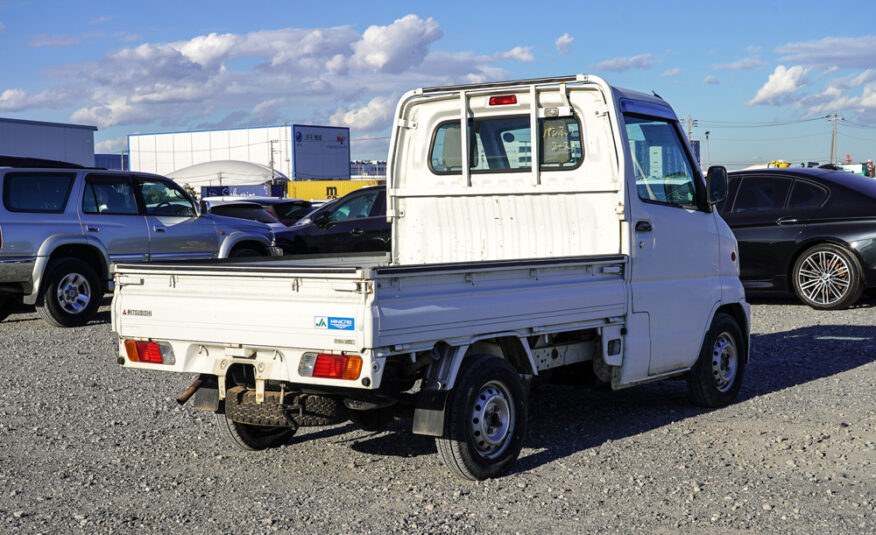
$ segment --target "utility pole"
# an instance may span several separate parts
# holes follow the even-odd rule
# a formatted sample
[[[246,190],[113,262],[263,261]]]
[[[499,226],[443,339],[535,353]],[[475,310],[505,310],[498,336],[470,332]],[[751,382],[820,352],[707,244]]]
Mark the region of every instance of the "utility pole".
[[[706,168],[708,169],[710,165],[710,156],[709,143],[709,139],[710,131],[705,131],[706,149]]]
[[[837,124],[838,114],[834,113],[834,114],[827,116],[833,118],[833,126],[831,146],[830,153],[830,164],[836,164],[836,146],[837,128]]]
[[[274,166],[274,144],[279,142],[277,140],[270,140],[270,160],[271,178],[272,184],[275,177]]]
[[[698,122],[697,120],[693,120],[689,114],[688,114],[686,119],[687,125],[687,135],[689,142],[691,141],[692,137],[692,127],[697,126],[698,126]]]

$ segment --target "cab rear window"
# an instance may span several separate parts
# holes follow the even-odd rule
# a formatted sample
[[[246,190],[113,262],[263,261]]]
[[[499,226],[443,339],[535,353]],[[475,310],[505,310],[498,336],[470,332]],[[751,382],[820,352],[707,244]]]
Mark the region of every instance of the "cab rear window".
[[[477,119],[469,122],[469,166],[472,173],[527,171],[531,169],[533,158],[529,116]],[[583,158],[580,123],[573,117],[539,119],[540,153],[538,158],[541,170],[573,169],[579,166]],[[436,174],[459,174],[462,170],[460,121],[451,121],[439,125],[433,136],[430,158],[430,168]]]
[[[64,211],[72,186],[76,174],[56,173],[10,173],[5,176],[3,186],[3,200],[5,208],[10,211],[15,212],[59,213]]]

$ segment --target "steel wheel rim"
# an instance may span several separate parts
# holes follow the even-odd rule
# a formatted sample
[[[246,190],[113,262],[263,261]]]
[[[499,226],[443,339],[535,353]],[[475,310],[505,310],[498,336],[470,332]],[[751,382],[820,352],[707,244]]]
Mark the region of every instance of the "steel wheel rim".
[[[733,386],[738,368],[738,354],[733,337],[727,332],[722,332],[716,339],[713,347],[711,360],[712,368],[712,372],[717,390],[721,392],[728,392]]]
[[[64,311],[70,314],[78,314],[85,310],[90,302],[92,295],[91,289],[87,279],[83,275],[76,273],[69,273],[60,280],[57,287],[57,299],[60,306]]]
[[[802,294],[812,302],[824,305],[834,304],[843,298],[848,292],[851,282],[850,267],[843,257],[830,251],[818,251],[805,258],[801,264],[797,274],[797,282]]]
[[[473,404],[470,420],[473,442],[479,454],[486,458],[491,459],[502,455],[509,445],[514,426],[514,410],[511,396],[506,386],[498,381],[490,381],[482,386]]]

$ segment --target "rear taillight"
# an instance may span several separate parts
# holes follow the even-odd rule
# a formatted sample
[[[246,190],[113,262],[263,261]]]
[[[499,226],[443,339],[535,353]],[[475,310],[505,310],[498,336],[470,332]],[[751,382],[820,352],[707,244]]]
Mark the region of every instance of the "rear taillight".
[[[341,355],[325,354],[307,353],[302,356],[298,369],[299,375],[307,377],[352,380],[358,379],[361,373],[362,367],[362,357],[354,355]]]
[[[151,341],[145,341],[125,340],[124,345],[128,359],[133,362],[140,362],[162,364],[175,364],[175,359],[172,348],[170,344]]]

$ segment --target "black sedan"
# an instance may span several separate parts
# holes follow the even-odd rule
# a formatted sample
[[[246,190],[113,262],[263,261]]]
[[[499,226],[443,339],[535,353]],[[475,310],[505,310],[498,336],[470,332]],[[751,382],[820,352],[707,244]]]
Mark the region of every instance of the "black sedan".
[[[747,293],[795,293],[805,304],[818,309],[842,309],[854,304],[865,290],[869,293],[876,293],[876,179],[841,171],[784,168],[744,170],[729,173],[729,193],[718,209],[738,240],[741,272],[740,276]]]
[[[384,186],[375,186],[360,189],[320,207],[298,221],[286,230],[274,231],[277,242],[283,249],[286,254],[316,254],[373,251],[390,251],[391,226],[386,217],[386,191]]]

